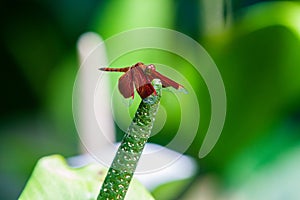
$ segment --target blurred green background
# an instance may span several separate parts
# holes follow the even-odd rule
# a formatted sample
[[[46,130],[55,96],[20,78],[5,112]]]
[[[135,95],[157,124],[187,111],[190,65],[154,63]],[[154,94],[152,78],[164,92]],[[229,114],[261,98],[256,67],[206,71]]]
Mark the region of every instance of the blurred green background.
[[[181,188],[177,194],[164,194],[163,189],[157,190],[155,196],[159,199],[193,199],[192,195],[207,199],[282,199],[300,199],[299,187],[300,183],[300,16],[300,5],[297,1],[221,0],[201,0],[197,1],[167,0],[162,1],[156,0],[103,1],[89,0],[85,1],[73,0],[52,1],[48,0],[40,1],[35,0],[17,1],[0,1],[1,15],[0,49],[2,71],[0,81],[1,92],[0,135],[0,199],[17,199],[37,160],[43,156],[56,153],[67,157],[79,154],[79,139],[76,133],[72,115],[72,87],[79,64],[75,45],[80,35],[88,31],[93,31],[99,34],[105,39],[120,32],[131,28],[153,26],[174,29],[191,37],[205,47],[218,66],[225,85],[227,97],[227,116],[223,132],[217,144],[211,153],[200,161],[197,156],[204,134],[208,127],[210,116],[210,100],[205,84],[199,75],[195,77],[190,69],[182,72],[190,82],[197,94],[201,110],[201,120],[197,137],[186,153],[196,158],[200,167],[199,176],[186,188]],[[152,138],[152,142],[164,144],[173,137],[169,134],[159,134]],[[170,133],[175,126],[171,124],[164,129],[164,133]],[[162,58],[176,63],[176,59],[167,55]],[[179,59],[177,68],[188,64]]]

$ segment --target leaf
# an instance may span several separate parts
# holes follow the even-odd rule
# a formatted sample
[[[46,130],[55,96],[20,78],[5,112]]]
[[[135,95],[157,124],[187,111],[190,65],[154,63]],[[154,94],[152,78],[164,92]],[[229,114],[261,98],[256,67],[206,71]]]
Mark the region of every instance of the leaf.
[[[61,200],[69,199],[74,200],[89,200],[96,199],[103,181],[105,177],[107,170],[99,165],[95,164],[91,164],[80,168],[73,168],[67,165],[66,161],[61,155],[53,155],[51,156],[45,157],[39,160],[19,199],[20,200],[54,200],[52,199]],[[144,187],[137,181],[133,179],[129,188],[127,195],[125,199],[130,200],[155,200]]]

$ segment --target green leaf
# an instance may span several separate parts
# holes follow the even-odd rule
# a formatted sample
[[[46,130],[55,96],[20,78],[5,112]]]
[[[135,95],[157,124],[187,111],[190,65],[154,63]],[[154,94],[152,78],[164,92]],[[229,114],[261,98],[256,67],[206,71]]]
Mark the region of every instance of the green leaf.
[[[39,160],[19,199],[22,200],[33,200],[37,199],[50,200],[56,199],[57,200],[64,199],[79,200],[96,199],[101,186],[107,171],[106,169],[96,164],[92,164],[79,168],[73,168],[67,165],[66,161],[61,155],[53,155],[51,156],[45,157]],[[127,195],[125,199],[136,200],[152,200],[154,199],[149,193],[137,180],[133,179],[129,188]]]
[[[185,179],[177,180],[163,184],[154,189],[154,191],[152,191],[153,196],[159,198],[159,199],[170,200],[178,198],[178,196],[180,196],[192,181],[192,178],[187,178],[189,179]],[[173,192],[170,192],[171,191]]]

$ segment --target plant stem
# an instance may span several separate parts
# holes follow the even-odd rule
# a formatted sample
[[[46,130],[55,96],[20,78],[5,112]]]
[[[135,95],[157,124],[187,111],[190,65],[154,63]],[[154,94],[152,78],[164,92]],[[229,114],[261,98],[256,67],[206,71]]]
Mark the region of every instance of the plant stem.
[[[153,94],[146,98],[142,100],[136,112],[132,122],[127,131],[120,145],[104,181],[97,200],[120,200],[124,199],[128,189],[135,170],[145,145],[147,141],[150,136],[153,125],[158,108],[161,95],[161,88],[162,88],[160,80],[155,79],[152,83],[156,91],[156,95]]]

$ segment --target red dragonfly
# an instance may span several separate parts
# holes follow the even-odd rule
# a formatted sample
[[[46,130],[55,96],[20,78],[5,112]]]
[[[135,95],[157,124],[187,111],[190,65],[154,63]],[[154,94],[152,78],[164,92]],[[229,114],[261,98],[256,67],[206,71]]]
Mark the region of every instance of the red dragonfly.
[[[130,97],[134,98],[134,87],[142,99],[143,99],[149,96],[153,93],[156,94],[156,92],[151,82],[154,79],[160,79],[161,83],[162,83],[162,87],[172,87],[178,90],[186,91],[183,86],[170,79],[156,71],[156,67],[152,64],[148,65],[139,62],[131,67],[119,68],[100,68],[99,70],[105,71],[116,72],[125,72],[125,74],[121,76],[118,83],[118,87],[121,94],[126,98]]]

